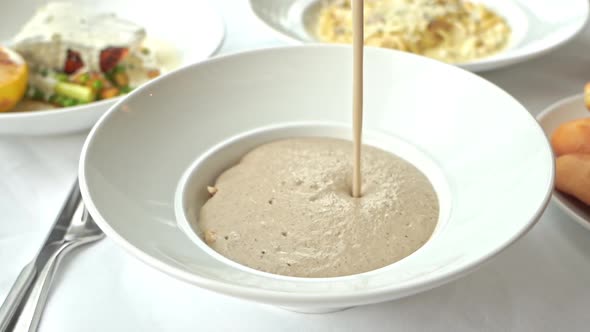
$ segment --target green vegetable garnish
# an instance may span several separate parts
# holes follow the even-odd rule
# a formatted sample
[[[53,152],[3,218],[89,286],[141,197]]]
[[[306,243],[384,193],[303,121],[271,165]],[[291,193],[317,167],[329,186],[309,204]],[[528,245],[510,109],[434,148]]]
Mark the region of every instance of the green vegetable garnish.
[[[64,103],[67,97],[57,94],[55,98],[55,103],[61,106],[64,106]]]
[[[104,72],[103,75],[107,80],[112,81],[113,72],[111,71],[107,72]]]
[[[55,73],[54,76],[55,79],[60,82],[67,82],[69,78],[67,74],[61,73]]]
[[[121,93],[122,93],[126,94],[132,91],[134,89],[129,86],[125,86],[120,88]]]
[[[76,84],[63,82],[59,82],[55,87],[56,94],[71,98],[76,99],[82,102],[90,102],[95,100],[95,94],[93,90],[89,87]]]
[[[62,102],[62,106],[67,107],[75,106],[77,103],[76,99],[67,97],[64,97]]]
[[[85,73],[81,75],[79,79],[81,84],[85,84],[89,81],[90,77],[91,76],[87,73]]]
[[[113,68],[112,73],[118,73],[125,72],[126,68],[122,65],[119,64],[117,65]]]
[[[96,91],[98,91],[102,89],[103,87],[103,82],[100,80],[97,79],[92,82],[92,88]]]
[[[30,96],[31,99],[38,100],[44,100],[45,98],[44,93],[39,89],[35,87],[32,87],[32,93]]]
[[[144,47],[144,48],[141,49],[141,53],[145,55],[149,55],[150,54],[150,50],[149,49]]]
[[[36,98],[37,92],[38,91],[40,92],[36,87],[29,85],[28,84],[26,94],[27,98],[33,99],[39,99],[37,98]]]

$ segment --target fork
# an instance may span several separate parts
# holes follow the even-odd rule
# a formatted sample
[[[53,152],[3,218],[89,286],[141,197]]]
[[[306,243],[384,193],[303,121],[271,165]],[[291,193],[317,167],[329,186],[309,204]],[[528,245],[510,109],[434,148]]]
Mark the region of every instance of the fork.
[[[44,244],[35,258],[23,268],[4,302],[0,308],[0,332],[13,331],[36,331],[48,296],[52,280],[63,257],[71,250],[79,246],[102,239],[105,235],[95,223],[83,204],[77,179],[76,180]]]

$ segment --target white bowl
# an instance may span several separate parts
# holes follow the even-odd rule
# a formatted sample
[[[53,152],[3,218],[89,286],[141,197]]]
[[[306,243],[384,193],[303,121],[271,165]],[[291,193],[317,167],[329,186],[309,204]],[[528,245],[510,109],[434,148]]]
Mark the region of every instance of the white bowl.
[[[538,121],[548,137],[550,137],[559,125],[572,120],[590,117],[590,113],[585,107],[583,94],[579,94],[561,100],[549,106],[537,116]],[[555,190],[553,192],[552,199],[560,208],[586,229],[590,230],[590,207],[570,196]]]
[[[414,55],[368,47],[365,56],[365,130],[401,139],[438,166],[449,189],[450,214],[440,232],[420,250],[400,262],[378,270],[348,277],[323,279],[283,278],[239,269],[218,259],[202,249],[177,224],[174,209],[174,196],[180,179],[193,162],[215,145],[241,133],[282,123],[309,122],[349,123],[351,112],[351,49],[346,46],[301,46],[260,50],[211,59],[157,79],[134,92],[114,106],[93,128],[84,146],[79,171],[82,194],[89,210],[100,226],[114,241],[151,266],[200,287],[238,297],[308,312],[318,312],[395,299],[440,285],[466,274],[511,244],[532,227],[548,202],[553,184],[553,161],[550,147],[539,125],[523,106],[502,90],[481,78],[455,67]]]
[[[477,1],[485,4],[505,18],[512,29],[512,38],[507,48],[497,54],[457,65],[471,71],[480,72],[499,68],[525,61],[546,53],[560,46],[578,34],[586,24],[589,12],[589,4],[587,0],[483,0]],[[273,30],[284,39],[292,43],[317,43],[318,39],[313,35],[313,31],[320,6],[322,0],[249,0],[251,9],[261,23]]]
[[[168,0],[164,5],[168,8],[174,8],[174,15],[160,15],[164,3],[159,1],[120,0],[68,0],[94,7],[100,12],[113,12],[120,17],[141,25],[146,28],[148,38],[159,40],[171,46],[178,54],[180,66],[185,66],[205,59],[215,52],[223,39],[224,27],[221,17],[213,7],[205,0]],[[79,106],[40,111],[22,112],[0,112],[0,135],[7,134],[39,135],[65,133],[86,130],[91,127],[114,103],[121,97]],[[20,0],[3,7],[0,22],[0,44],[10,45],[10,40],[33,15],[42,2],[37,0]],[[182,28],[179,28],[178,22],[182,22]]]

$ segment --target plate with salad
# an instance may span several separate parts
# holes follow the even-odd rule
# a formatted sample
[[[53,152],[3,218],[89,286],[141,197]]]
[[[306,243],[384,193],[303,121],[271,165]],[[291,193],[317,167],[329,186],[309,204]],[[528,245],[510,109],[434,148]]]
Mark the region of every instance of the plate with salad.
[[[29,135],[54,134],[81,131],[90,128],[102,114],[120,98],[139,86],[170,71],[205,59],[215,52],[223,39],[224,29],[222,19],[205,0],[186,1],[178,0],[159,1],[117,0],[94,1],[86,0],[63,2],[47,2],[41,5],[36,0],[23,0],[13,4],[2,16],[0,23],[0,135],[12,134]],[[162,6],[175,9],[168,15],[161,15]]]

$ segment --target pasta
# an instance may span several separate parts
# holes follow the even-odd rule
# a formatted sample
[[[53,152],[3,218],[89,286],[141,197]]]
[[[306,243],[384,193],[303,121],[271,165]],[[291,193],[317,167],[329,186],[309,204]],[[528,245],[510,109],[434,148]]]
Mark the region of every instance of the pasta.
[[[450,63],[467,62],[497,53],[506,47],[510,38],[511,30],[506,21],[484,5],[462,0],[365,0],[365,45],[396,49],[423,55]],[[316,29],[317,36],[321,41],[337,43],[352,43],[352,30],[350,0],[326,0],[319,13]]]

